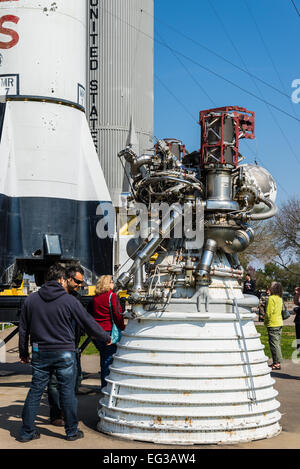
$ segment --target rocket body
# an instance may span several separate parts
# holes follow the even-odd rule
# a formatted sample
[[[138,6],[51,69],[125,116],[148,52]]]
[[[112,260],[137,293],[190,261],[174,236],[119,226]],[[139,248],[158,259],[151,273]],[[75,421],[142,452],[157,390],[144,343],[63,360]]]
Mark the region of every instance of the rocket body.
[[[62,0],[53,1],[49,0],[44,0],[37,2],[33,0],[1,0],[0,5],[0,52],[2,56],[1,71],[1,88],[5,90],[7,96],[27,96],[61,100],[84,106],[84,95],[86,80],[86,9],[85,2]]]
[[[126,145],[134,125],[136,137],[135,148],[138,153],[142,154],[153,147],[153,64],[154,4],[153,0],[88,0],[88,57],[87,114],[92,135],[114,205],[118,207],[122,206],[122,194],[127,193],[130,189],[127,172],[129,174],[127,166],[125,172],[120,160],[116,156]]]
[[[87,55],[86,6],[82,0],[39,0],[0,0],[0,7],[0,183],[0,275],[5,276],[9,267],[17,260],[21,269],[29,274],[34,273],[36,262],[45,259],[44,245],[46,235],[56,236],[60,244],[61,260],[80,260],[92,279],[96,275],[111,272],[112,242],[110,238],[100,240],[97,236],[97,223],[101,218],[101,203],[112,203],[85,116],[85,100]]]

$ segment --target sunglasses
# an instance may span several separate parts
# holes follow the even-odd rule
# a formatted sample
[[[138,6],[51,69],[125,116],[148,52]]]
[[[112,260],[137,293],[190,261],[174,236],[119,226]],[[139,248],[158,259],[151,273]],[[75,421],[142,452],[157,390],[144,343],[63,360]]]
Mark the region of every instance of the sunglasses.
[[[84,283],[84,281],[79,280],[74,277],[72,277],[73,281],[78,285],[80,285]]]

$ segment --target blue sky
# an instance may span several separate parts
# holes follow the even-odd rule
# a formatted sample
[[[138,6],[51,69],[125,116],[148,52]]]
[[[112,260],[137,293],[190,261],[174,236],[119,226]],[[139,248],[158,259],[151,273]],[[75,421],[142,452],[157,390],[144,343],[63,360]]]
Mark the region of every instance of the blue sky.
[[[299,79],[300,90],[300,59],[299,55],[300,17],[291,0],[185,0],[155,0],[155,42],[154,46],[155,68],[155,121],[154,133],[157,138],[171,137],[181,139],[190,153],[200,147],[200,128],[197,123],[200,110],[228,105],[242,106],[256,113],[256,140],[240,141],[240,150],[248,164],[256,161],[270,171],[277,183],[277,204],[281,203],[294,196],[299,196],[300,166],[300,105],[292,102],[292,93],[297,90],[291,86],[294,80]],[[248,75],[253,75],[266,82],[268,86]],[[300,0],[294,0],[295,6],[300,10]]]

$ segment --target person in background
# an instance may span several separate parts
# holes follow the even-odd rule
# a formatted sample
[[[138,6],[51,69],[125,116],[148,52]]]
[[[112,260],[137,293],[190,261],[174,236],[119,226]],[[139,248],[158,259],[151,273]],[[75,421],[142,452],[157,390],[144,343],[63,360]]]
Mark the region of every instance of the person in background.
[[[297,343],[297,350],[300,350],[300,286],[299,286],[295,288],[294,303],[296,306],[296,308],[294,308],[295,316],[294,320],[295,326],[296,337]]]
[[[262,293],[259,300],[258,310],[259,308],[258,318],[259,322],[260,322],[264,321],[268,300],[268,299],[270,295],[270,290],[271,289],[267,288],[265,293]]]
[[[109,303],[109,297],[111,302],[113,321],[120,330],[124,330],[125,326],[120,303],[117,296],[113,291],[114,287],[113,279],[111,275],[103,275],[98,279],[96,286],[96,294],[93,299],[94,313],[94,318],[99,325],[109,334],[111,334],[112,326]],[[106,345],[102,342],[96,339],[94,342],[100,353],[101,387],[101,391],[106,385],[105,379],[109,373],[109,367],[113,360],[113,356],[117,349],[117,344]]]
[[[80,264],[72,264],[66,267],[66,276],[67,292],[74,297],[79,300],[81,295],[79,292],[84,285],[84,271]],[[82,379],[81,356],[79,348],[80,339],[85,333],[84,329],[80,328],[76,322],[74,321],[76,348],[77,375],[75,390],[79,394],[79,389]]]
[[[66,439],[71,442],[84,437],[83,432],[78,429],[77,402],[75,391],[76,367],[76,351],[75,336],[72,322],[74,319],[80,327],[86,330],[88,334],[107,344],[111,343],[111,338],[92,318],[78,300],[67,294],[66,277],[65,269],[58,263],[49,268],[46,283],[35,293],[30,294],[26,299],[22,308],[19,324],[19,353],[21,363],[30,363],[30,358],[28,349],[29,339],[32,346],[32,382],[24,406],[22,414],[22,425],[19,438],[19,442],[27,442],[41,437],[34,425],[35,419],[39,408],[42,395],[49,381],[51,373],[55,371],[59,385],[59,396],[65,420]]]
[[[53,426],[64,426],[65,424],[61,407],[59,396],[58,381],[55,373],[53,371],[48,386],[48,399],[50,411],[50,421]],[[72,264],[65,269],[66,275],[66,287],[68,293],[78,299],[80,296],[79,291],[84,283],[84,271],[80,264]],[[76,351],[75,349],[76,357],[76,373],[75,390],[76,394],[79,394],[79,389],[82,379],[81,358],[79,348],[80,337],[84,334],[84,330],[78,325],[74,319],[72,321],[75,337]]]
[[[243,289],[243,293],[246,294],[248,294],[255,295],[256,283],[255,281],[251,279],[251,277],[249,273],[247,273],[246,276],[244,283]]]
[[[270,289],[270,295],[269,297],[265,315],[264,323],[267,328],[268,334],[269,344],[272,356],[273,362],[270,366],[271,366],[272,370],[280,370],[281,368],[282,353],[281,352],[281,338],[283,322],[282,315],[283,304],[282,295],[282,288],[281,283],[277,282],[272,282]]]

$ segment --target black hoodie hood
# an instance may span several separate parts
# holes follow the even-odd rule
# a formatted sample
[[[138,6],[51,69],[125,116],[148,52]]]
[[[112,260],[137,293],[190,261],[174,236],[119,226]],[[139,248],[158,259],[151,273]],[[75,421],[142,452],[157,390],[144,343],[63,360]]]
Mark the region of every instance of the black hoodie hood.
[[[63,295],[67,293],[60,283],[56,281],[47,281],[38,291],[38,293],[43,300],[47,302],[50,302],[55,300]]]

